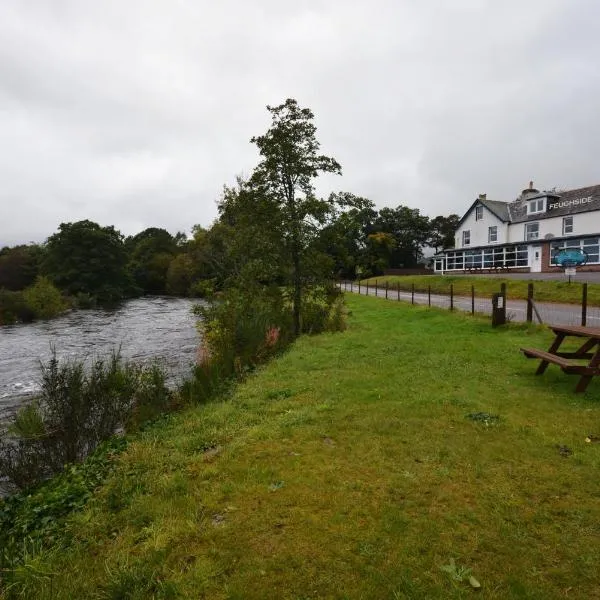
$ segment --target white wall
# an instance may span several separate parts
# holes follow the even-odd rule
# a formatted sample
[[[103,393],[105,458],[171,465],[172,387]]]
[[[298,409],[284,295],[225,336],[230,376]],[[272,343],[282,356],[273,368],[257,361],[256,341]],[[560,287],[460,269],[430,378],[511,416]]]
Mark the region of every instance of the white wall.
[[[475,217],[476,213],[475,206],[460,226],[455,235],[455,248],[462,248],[462,232],[466,230],[470,230],[470,243],[468,247],[484,246],[489,245],[488,238],[488,228],[491,226],[497,226],[497,242],[494,244],[502,244],[507,242],[507,233],[508,225],[504,223],[489,210],[484,205],[483,207],[483,219],[476,221]]]
[[[589,234],[598,234],[600,231],[600,211],[594,211],[590,212],[571,215],[573,218],[573,233],[568,236],[577,237]],[[539,222],[539,240],[543,240],[547,234],[551,234],[557,237],[563,237],[562,228],[564,215],[560,217],[556,217],[541,219],[533,222]],[[509,226],[508,231],[508,242],[514,242],[525,241],[525,223],[514,223]]]

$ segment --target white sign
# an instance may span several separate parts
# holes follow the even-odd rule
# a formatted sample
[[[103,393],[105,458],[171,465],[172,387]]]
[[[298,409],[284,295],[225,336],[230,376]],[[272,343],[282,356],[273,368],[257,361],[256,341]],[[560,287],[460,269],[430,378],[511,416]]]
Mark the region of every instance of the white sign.
[[[570,200],[560,201],[548,203],[547,212],[555,209],[564,208],[574,207],[593,202],[593,196],[589,196],[582,198],[578,198]]]
[[[576,275],[576,268],[572,267],[568,267],[566,268],[565,269],[565,275],[570,276],[568,277]]]

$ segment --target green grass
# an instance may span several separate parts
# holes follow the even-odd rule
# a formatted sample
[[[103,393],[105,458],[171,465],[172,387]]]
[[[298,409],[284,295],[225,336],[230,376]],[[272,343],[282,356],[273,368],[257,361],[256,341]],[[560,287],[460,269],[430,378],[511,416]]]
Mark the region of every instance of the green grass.
[[[507,278],[486,278],[482,276],[456,276],[424,275],[422,276],[381,276],[362,280],[361,284],[377,285],[384,288],[387,281],[390,289],[396,290],[399,285],[401,290],[410,290],[414,283],[416,291],[426,292],[430,285],[432,293],[448,294],[451,283],[456,295],[470,296],[471,292],[471,285],[475,287],[476,295],[480,297],[489,297],[500,291],[501,282],[507,285],[507,297],[511,299],[526,299],[528,283],[534,283],[534,299],[541,302],[571,303],[580,304],[582,300],[582,284],[575,282],[569,284],[567,278],[563,281],[537,280],[527,280]],[[588,284],[588,301],[590,305],[600,306],[600,284]]]
[[[76,514],[65,524],[65,544],[43,552],[32,550],[26,566],[18,571],[7,597],[47,598],[374,599],[467,598],[473,594],[496,599],[598,598],[597,576],[600,566],[600,444],[584,441],[589,434],[600,434],[600,382],[593,381],[584,395],[573,394],[576,379],[551,366],[542,377],[534,376],[535,362],[526,360],[518,351],[520,346],[547,347],[552,337],[547,331],[522,325],[491,329],[488,320],[352,295],[346,299],[352,312],[347,332],[301,338],[288,353],[257,372],[227,400],[183,412],[137,436],[118,459],[118,466],[85,510]],[[499,420],[471,419],[466,415],[483,412],[499,416]],[[469,573],[483,585],[479,592],[469,588]]]

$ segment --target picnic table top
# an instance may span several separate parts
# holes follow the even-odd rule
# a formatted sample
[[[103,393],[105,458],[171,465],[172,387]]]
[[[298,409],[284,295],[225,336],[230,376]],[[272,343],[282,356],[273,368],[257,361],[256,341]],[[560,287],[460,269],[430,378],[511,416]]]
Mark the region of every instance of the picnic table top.
[[[600,327],[574,326],[576,325],[550,325],[551,330],[556,333],[563,333],[569,335],[580,337],[599,338],[600,340]]]

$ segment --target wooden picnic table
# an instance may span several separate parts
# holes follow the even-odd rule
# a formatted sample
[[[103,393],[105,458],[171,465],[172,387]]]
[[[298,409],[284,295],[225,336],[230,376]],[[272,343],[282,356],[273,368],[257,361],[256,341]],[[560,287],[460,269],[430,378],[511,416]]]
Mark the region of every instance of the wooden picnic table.
[[[600,374],[600,328],[596,327],[551,325],[550,329],[555,333],[555,339],[547,351],[530,348],[520,348],[527,358],[537,358],[541,360],[535,375],[542,375],[550,363],[557,364],[566,374],[579,374],[580,378],[575,390],[577,392],[584,392],[593,377]],[[560,351],[561,344],[568,336],[586,339],[576,351]]]

